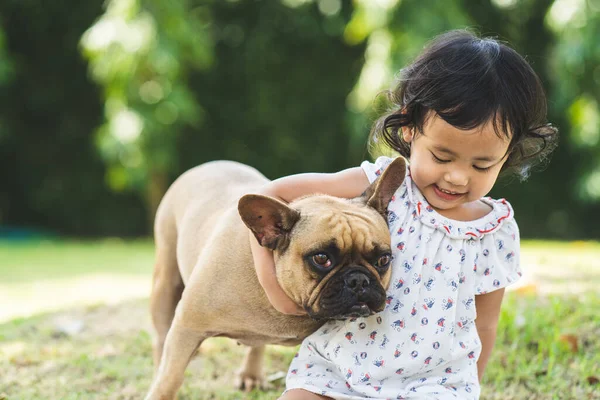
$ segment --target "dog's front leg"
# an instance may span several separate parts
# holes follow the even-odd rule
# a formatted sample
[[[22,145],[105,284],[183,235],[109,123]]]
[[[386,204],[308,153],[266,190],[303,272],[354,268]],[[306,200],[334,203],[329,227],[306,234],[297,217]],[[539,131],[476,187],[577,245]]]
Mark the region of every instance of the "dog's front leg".
[[[249,347],[246,354],[241,369],[237,372],[236,387],[241,390],[250,391],[256,388],[264,388],[265,382],[263,372],[263,362],[265,347],[263,344],[263,346]]]
[[[145,400],[168,400],[175,399],[178,390],[183,382],[184,374],[187,365],[199,346],[207,337],[204,332],[187,328],[182,326],[176,322],[174,322],[167,335],[160,364],[156,376],[148,394]]]

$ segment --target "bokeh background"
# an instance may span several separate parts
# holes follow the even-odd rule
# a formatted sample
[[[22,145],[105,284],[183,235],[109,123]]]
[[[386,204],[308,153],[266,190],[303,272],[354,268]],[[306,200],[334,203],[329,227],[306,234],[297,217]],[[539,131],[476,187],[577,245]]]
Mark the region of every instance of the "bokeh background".
[[[549,120],[561,130],[561,143],[544,173],[534,172],[528,181],[501,181],[492,194],[510,199],[517,213],[523,237],[573,239],[600,238],[600,62],[600,0],[493,0],[489,1],[377,0],[271,0],[201,1],[137,0],[39,1],[3,0],[0,5],[0,220],[3,235],[28,234],[26,230],[78,237],[147,236],[156,205],[171,181],[188,168],[213,159],[230,159],[253,165],[270,178],[306,171],[336,171],[357,164],[368,156],[365,140],[374,117],[386,106],[375,96],[393,85],[394,75],[420,51],[427,40],[446,30],[465,27],[505,40],[528,59],[542,80],[549,98]]]
[[[560,143],[551,160],[522,182],[513,177],[500,180],[490,195],[507,198],[513,204],[523,240],[522,263],[526,276],[508,295],[501,316],[498,342],[484,381],[484,399],[600,399],[600,294],[600,64],[600,0],[53,0],[0,0],[0,399],[141,399],[152,377],[150,324],[147,309],[153,260],[152,223],[157,205],[171,182],[185,170],[212,159],[231,159],[251,165],[272,179],[299,172],[335,172],[370,158],[366,141],[371,124],[387,106],[381,92],[392,87],[398,71],[415,57],[433,36],[451,29],[465,28],[504,40],[527,58],[541,79],[548,95],[548,120],[560,129]],[[239,365],[242,350],[217,340],[203,346],[201,361],[193,362],[182,392],[182,399],[273,399],[283,388],[282,378],[294,349],[269,350],[267,368],[273,391],[246,395],[232,389],[233,372]]]

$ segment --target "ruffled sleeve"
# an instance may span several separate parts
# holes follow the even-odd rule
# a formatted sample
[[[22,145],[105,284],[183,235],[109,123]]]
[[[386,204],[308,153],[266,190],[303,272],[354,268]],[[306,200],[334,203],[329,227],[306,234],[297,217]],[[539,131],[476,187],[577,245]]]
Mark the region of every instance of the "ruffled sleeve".
[[[479,243],[481,247],[475,261],[474,274],[475,272],[475,295],[484,294],[507,286],[514,283],[523,275],[520,266],[520,241],[519,230],[515,219],[512,217],[505,219],[497,229],[482,236]]]
[[[374,182],[392,162],[395,159],[385,156],[381,156],[376,159],[374,163],[368,162],[370,161],[365,161],[361,163],[361,167],[367,176],[370,183]]]

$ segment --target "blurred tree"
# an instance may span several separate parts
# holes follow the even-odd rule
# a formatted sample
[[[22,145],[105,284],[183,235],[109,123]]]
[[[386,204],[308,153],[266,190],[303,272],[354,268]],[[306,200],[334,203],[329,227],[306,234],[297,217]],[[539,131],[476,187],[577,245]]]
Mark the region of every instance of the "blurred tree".
[[[118,191],[133,188],[143,193],[149,215],[148,220],[152,222],[158,204],[168,185],[168,174],[178,171],[176,137],[184,125],[197,126],[203,112],[188,87],[186,77],[188,70],[205,68],[210,64],[212,56],[212,41],[205,28],[211,22],[205,8],[192,9],[187,1],[147,0],[109,0],[103,16],[83,35],[82,42],[84,53],[89,60],[92,76],[104,89],[106,121],[98,131],[97,143],[101,153],[109,165],[107,181],[112,190]]]
[[[82,34],[101,13],[102,0],[91,1],[65,0],[60,2],[5,0],[0,2],[0,26],[4,27],[6,51],[12,62],[12,73],[9,81],[5,83],[0,96],[0,118],[3,132],[0,144],[0,199],[2,225],[36,227],[72,235],[131,235],[144,233],[137,221],[144,217],[143,209],[132,195],[108,192],[102,181],[105,167],[94,146],[92,132],[101,123],[102,111],[99,94],[86,75],[86,65],[77,49]]]
[[[352,12],[351,1],[307,2],[298,1],[272,2],[250,1],[175,3],[164,0],[111,0],[104,15],[84,35],[81,42],[93,76],[104,88],[106,122],[98,132],[98,146],[109,165],[108,182],[114,190],[136,189],[146,195],[146,203],[151,219],[169,180],[187,168],[215,158],[234,159],[280,175],[309,169],[332,170],[348,163],[348,130],[343,121],[345,117],[345,98],[361,68],[364,47],[343,42],[344,30]],[[314,76],[320,84],[307,90],[307,84]],[[317,148],[326,156],[306,157]]]
[[[306,171],[334,171],[359,162],[364,143],[353,147],[348,136],[349,126],[346,122],[346,98],[352,89],[364,63],[364,43],[349,43],[345,36],[346,25],[353,17],[354,9],[351,0],[329,2],[240,0],[235,2],[214,2],[209,9],[212,16],[211,35],[215,40],[215,61],[208,70],[194,73],[190,83],[205,111],[205,118],[200,130],[188,129],[180,138],[179,151],[184,169],[205,161],[216,159],[231,159],[254,166],[271,178]]]
[[[523,236],[570,238],[600,237],[600,226],[592,222],[600,217],[598,151],[599,57],[595,43],[599,30],[598,0],[488,0],[483,2],[418,0],[237,0],[219,1],[117,0],[86,2],[67,0],[60,2],[5,0],[0,3],[0,23],[6,35],[0,35],[0,151],[0,224],[43,226],[67,234],[138,235],[147,232],[147,222],[168,183],[187,168],[212,159],[232,159],[255,166],[271,178],[304,171],[333,171],[354,165],[367,157],[365,145],[371,122],[386,105],[377,93],[391,86],[394,75],[415,56],[432,36],[449,29],[472,27],[486,35],[498,35],[528,57],[549,92],[550,120],[561,129],[561,144],[544,174],[535,172],[525,184],[499,185],[491,195],[508,198],[516,208]]]
[[[13,73],[13,66],[7,51],[4,31],[0,25],[0,88],[3,88],[9,81],[12,77]],[[6,128],[6,123],[4,120],[3,115],[0,114],[0,148],[2,147],[3,141],[7,139],[10,133]],[[0,192],[0,226],[4,219],[2,214],[2,210],[6,209],[9,201],[8,197],[8,193]]]
[[[13,72],[13,66],[9,56],[7,53],[5,35],[4,31],[0,25],[0,84],[4,84],[9,81],[12,76]]]
[[[570,190],[582,201],[585,213],[589,215],[593,208],[596,216],[600,215],[600,52],[597,42],[600,35],[600,1],[596,0],[569,1],[556,0],[547,16],[547,23],[560,39],[553,51],[548,65],[556,92],[554,108],[568,120],[571,135],[568,145],[573,156],[566,165],[573,169],[574,176],[578,178],[571,183]]]

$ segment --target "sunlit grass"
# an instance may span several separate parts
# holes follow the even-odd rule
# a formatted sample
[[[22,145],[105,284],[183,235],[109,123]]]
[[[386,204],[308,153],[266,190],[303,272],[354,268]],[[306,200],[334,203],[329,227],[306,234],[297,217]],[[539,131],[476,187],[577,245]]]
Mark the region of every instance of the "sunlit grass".
[[[140,399],[149,387],[152,374],[151,339],[148,330],[147,301],[141,300],[110,307],[105,306],[59,314],[83,321],[84,329],[72,336],[61,333],[56,313],[0,324],[0,386],[9,399],[29,400],[46,398],[67,399]],[[497,344],[484,380],[482,399],[598,399],[598,387],[588,382],[600,374],[600,317],[597,312],[600,307],[600,297],[591,294],[580,297],[524,297],[510,293],[503,308]],[[234,374],[243,356],[244,348],[227,339],[209,339],[188,368],[180,399],[246,399],[263,400],[276,398],[284,388],[283,380],[273,381],[271,390],[253,393],[247,397],[233,388]],[[266,370],[268,375],[286,371],[295,348],[271,347],[267,355]],[[570,334],[576,341],[576,347],[562,337]]]
[[[588,293],[576,296],[523,296],[513,293],[508,295],[503,307],[496,345],[484,379],[485,399],[600,399],[600,386],[589,383],[600,375],[600,316],[597,311],[600,307],[600,296],[596,293]]]
[[[151,240],[135,241],[123,241],[116,239],[97,241],[58,241],[0,242],[0,313],[0,322],[16,317],[33,315],[37,313],[57,310],[68,307],[106,303],[113,303],[134,298],[147,297],[150,291],[150,283],[153,265],[153,246]]]
[[[153,262],[153,247],[150,241],[127,242],[109,240],[97,242],[0,243],[0,303],[4,309],[28,303],[31,310],[44,310],[47,304],[61,297],[65,300],[62,311],[23,318],[15,318],[0,324],[0,398],[15,399],[136,399],[142,397],[149,386],[152,374],[150,326],[147,299],[121,301],[117,304],[83,307],[86,299],[104,304],[134,286],[148,286]],[[482,399],[600,399],[600,386],[594,383],[600,374],[600,296],[596,290],[586,291],[588,287],[596,288],[600,282],[600,244],[592,242],[567,243],[528,241],[523,244],[523,267],[533,272],[535,288],[508,293],[502,312],[497,343],[485,376]],[[189,366],[180,399],[242,399],[263,400],[276,398],[284,388],[282,379],[273,381],[271,390],[244,395],[232,388],[233,379],[245,349],[226,339],[210,339]],[[269,351],[266,364],[267,375],[286,371],[295,348],[273,347]],[[587,285],[582,292],[544,295],[543,287],[570,287],[570,280],[582,278]],[[90,282],[71,299],[67,289],[76,282]],[[69,334],[69,326],[76,326]]]
[[[124,241],[117,239],[108,239],[97,241],[58,241],[50,240],[46,241],[24,242],[0,242],[0,283],[14,283],[35,280],[69,278],[100,273],[123,274],[146,274],[151,273],[153,264],[153,244],[150,240]]]

